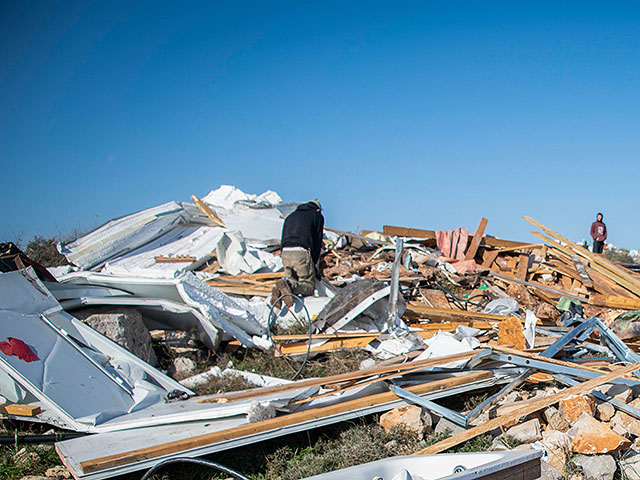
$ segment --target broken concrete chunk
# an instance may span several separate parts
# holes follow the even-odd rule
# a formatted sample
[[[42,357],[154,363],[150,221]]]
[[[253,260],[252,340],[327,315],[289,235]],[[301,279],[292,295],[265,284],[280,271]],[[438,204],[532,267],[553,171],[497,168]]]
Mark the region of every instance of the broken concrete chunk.
[[[620,465],[622,473],[625,479],[630,480],[640,480],[640,453],[632,456],[620,459]]]
[[[536,418],[512,427],[505,432],[506,436],[514,439],[521,443],[532,443],[542,439],[540,421]]]
[[[630,446],[631,442],[627,439],[619,435],[606,425],[598,421],[586,412],[584,412],[568,433],[572,439],[571,448],[572,452],[590,455],[597,454],[603,454],[617,451]]]
[[[632,389],[625,385],[619,384],[615,384],[610,386],[603,386],[601,391],[607,395],[616,399],[624,403],[629,403],[633,398]]]
[[[554,407],[548,407],[544,412],[544,416],[550,428],[557,431],[562,432],[566,432],[569,430],[570,426],[563,414],[559,410]]]
[[[614,458],[610,455],[586,456],[588,455],[578,455],[572,459],[573,463],[581,469],[585,480],[613,480],[614,475],[617,468]]]
[[[58,465],[47,469],[45,473],[46,477],[50,477],[60,479],[71,479],[72,477],[71,472],[65,467],[61,465]]]
[[[604,402],[597,406],[597,413],[596,418],[604,422],[608,422],[616,414],[615,409],[609,402]]]
[[[438,422],[434,431],[436,433],[447,433],[451,435],[455,435],[464,431],[466,429],[443,417]]]
[[[567,456],[564,451],[559,451],[551,455],[549,455],[549,459],[547,463],[558,472],[564,473],[566,469]]]
[[[491,451],[505,451],[509,450],[502,436],[501,436],[494,438],[492,444],[490,448]]]
[[[390,411],[383,414],[380,418],[380,424],[387,433],[397,426],[401,426],[422,436],[425,431],[425,425],[422,418],[422,410],[420,407],[413,405],[405,405],[407,406],[398,407]]]
[[[172,364],[169,370],[169,374],[173,377],[179,379],[185,378],[191,375],[196,371],[197,367],[196,363],[191,359],[187,357],[179,357],[174,359]]]
[[[501,405],[505,405],[514,403],[521,400],[522,398],[519,392],[510,392],[500,403]]]
[[[157,365],[157,359],[152,347],[152,341],[151,336],[143,321],[141,314],[135,308],[125,307],[98,307],[73,312],[74,316],[88,325],[92,328],[121,346],[151,365]]]
[[[541,464],[541,473],[540,480],[562,480],[562,474],[557,470],[546,462],[542,461]]]
[[[568,434],[557,430],[548,429],[543,432],[541,442],[549,456],[561,452],[567,452],[571,444],[571,440]]]
[[[611,418],[610,422],[612,427],[619,427],[626,432],[631,435],[638,437],[640,437],[640,421],[631,416],[624,412],[619,411]]]
[[[569,423],[572,424],[580,418],[582,414],[586,412],[591,416],[595,416],[596,404],[592,397],[589,397],[581,395],[575,395],[561,401],[560,402],[560,409]]]

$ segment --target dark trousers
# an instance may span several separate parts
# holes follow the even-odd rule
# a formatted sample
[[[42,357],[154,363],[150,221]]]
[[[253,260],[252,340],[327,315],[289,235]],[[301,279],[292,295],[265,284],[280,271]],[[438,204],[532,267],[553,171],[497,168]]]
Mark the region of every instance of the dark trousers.
[[[599,254],[603,252],[604,241],[598,241],[594,240],[593,245],[593,253],[599,253]]]

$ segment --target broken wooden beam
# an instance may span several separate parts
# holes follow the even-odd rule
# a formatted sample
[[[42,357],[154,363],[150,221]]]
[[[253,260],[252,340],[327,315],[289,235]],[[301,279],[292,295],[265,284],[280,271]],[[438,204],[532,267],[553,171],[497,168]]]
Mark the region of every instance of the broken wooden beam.
[[[421,238],[432,240],[436,240],[435,231],[431,230],[426,230],[411,228],[383,225],[383,233],[386,235]],[[501,239],[485,236],[481,241],[480,246],[487,246],[499,248],[510,247],[521,247],[529,245],[529,244],[522,242]],[[468,237],[472,238],[473,234]]]
[[[222,227],[227,227],[224,223],[211,209],[207,204],[198,197],[192,194],[191,199],[198,208],[215,224]]]
[[[486,218],[482,217],[478,227],[473,237],[473,239],[464,257],[464,260],[473,260],[476,254],[484,235],[484,232],[486,228],[488,221]]]
[[[197,259],[196,257],[187,255],[178,255],[173,257],[155,256],[154,259],[155,263],[194,263]]]
[[[80,467],[85,474],[134,463],[142,460],[154,458],[209,445],[224,441],[274,430],[316,419],[328,417],[350,411],[395,401],[398,397],[392,392],[385,392],[336,404],[293,413],[224,430],[200,435],[177,441],[169,442],[149,447],[85,461],[80,463]],[[437,391],[446,390],[458,386],[478,382],[492,377],[492,371],[478,371],[467,374],[407,387],[406,390],[419,395]]]
[[[24,404],[6,403],[4,404],[0,404],[0,413],[11,415],[33,417],[41,413],[41,407],[32,405]]]

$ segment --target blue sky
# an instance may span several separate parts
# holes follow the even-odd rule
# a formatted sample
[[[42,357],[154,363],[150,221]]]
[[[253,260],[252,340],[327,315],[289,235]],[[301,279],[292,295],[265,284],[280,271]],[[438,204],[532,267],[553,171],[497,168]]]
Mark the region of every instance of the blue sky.
[[[522,215],[531,216],[575,240],[585,239],[596,211],[604,211],[611,242],[620,247],[640,248],[638,190],[640,139],[640,5],[634,2],[316,2],[32,2],[0,2],[0,156],[3,171],[1,241],[89,229],[109,219],[172,200],[188,200],[191,194],[202,196],[222,184],[231,184],[253,194],[275,189],[287,202],[320,198],[328,225],[342,230],[379,229],[385,224],[434,229],[465,227],[474,230],[482,215],[489,219],[487,233],[515,240],[536,241]]]

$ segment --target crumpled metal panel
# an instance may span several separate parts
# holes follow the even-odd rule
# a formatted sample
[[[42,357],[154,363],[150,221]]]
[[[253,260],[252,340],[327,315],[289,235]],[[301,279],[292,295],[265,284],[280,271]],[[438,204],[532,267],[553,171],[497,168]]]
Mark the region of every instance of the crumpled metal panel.
[[[0,341],[5,341],[10,337],[22,340],[38,359],[29,362],[9,353],[0,352],[0,368],[4,373],[5,384],[8,376],[23,389],[27,391],[41,403],[46,417],[60,419],[56,423],[84,431],[96,431],[97,426],[109,419],[163,402],[168,392],[177,388],[190,394],[191,392],[133,355],[64,312],[53,296],[37,278],[31,269],[0,274]]]

